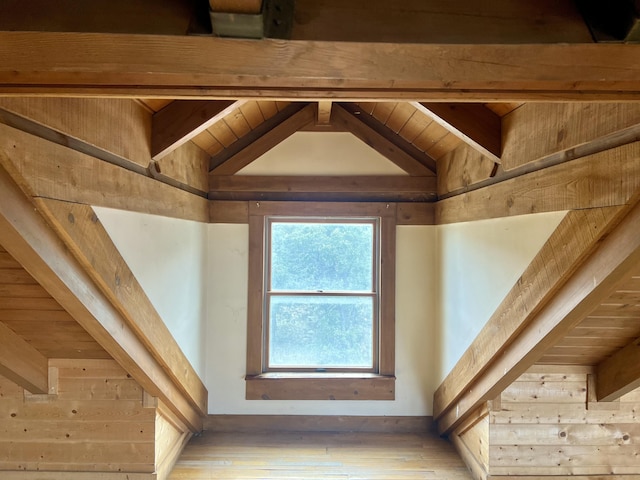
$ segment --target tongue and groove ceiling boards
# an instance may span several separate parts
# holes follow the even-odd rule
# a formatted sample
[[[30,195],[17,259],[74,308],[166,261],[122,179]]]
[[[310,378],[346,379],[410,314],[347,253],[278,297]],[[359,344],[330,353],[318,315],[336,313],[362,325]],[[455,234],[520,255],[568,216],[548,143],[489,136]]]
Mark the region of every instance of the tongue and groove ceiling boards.
[[[640,51],[635,42],[637,15],[609,3],[607,22],[599,2],[501,0],[479,7],[476,2],[299,0],[276,37],[256,40],[212,37],[210,14],[272,15],[276,0],[256,9],[256,1],[142,1],[48,2],[3,1],[0,7],[0,225],[0,352],[20,352],[0,357],[0,373],[32,393],[46,394],[52,381],[48,369],[51,359],[116,360],[184,432],[199,430],[207,393],[100,224],[90,206],[101,206],[203,222],[248,222],[249,201],[373,201],[398,203],[398,224],[441,225],[541,212],[568,211],[567,215],[434,396],[434,414],[443,434],[455,431],[534,364],[589,367],[594,374],[595,398],[610,401],[639,386],[638,204],[640,196]],[[244,175],[242,170],[293,135],[336,134],[351,134],[405,173],[396,175]]]

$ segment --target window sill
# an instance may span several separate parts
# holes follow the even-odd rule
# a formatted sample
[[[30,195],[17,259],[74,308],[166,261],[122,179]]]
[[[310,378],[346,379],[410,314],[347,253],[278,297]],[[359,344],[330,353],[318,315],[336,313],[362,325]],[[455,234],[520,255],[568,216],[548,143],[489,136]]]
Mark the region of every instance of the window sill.
[[[395,400],[395,377],[372,374],[319,373],[269,373],[246,377],[246,400]]]

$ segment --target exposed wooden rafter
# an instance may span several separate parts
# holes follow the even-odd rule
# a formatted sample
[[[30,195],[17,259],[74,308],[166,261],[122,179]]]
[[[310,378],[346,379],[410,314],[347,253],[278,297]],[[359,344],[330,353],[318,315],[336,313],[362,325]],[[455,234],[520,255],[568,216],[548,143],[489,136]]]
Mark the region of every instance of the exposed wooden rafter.
[[[240,107],[244,102],[240,101],[220,100],[175,100],[161,110],[153,115],[151,141],[151,155],[154,160],[158,160],[185,143],[234,110]]]
[[[555,286],[551,297],[542,303],[530,305],[531,320],[521,326],[513,340],[502,342],[498,351],[490,349],[479,356],[495,355],[491,362],[480,362],[476,359],[468,368],[476,373],[465,372],[457,376],[453,371],[438,390],[434,399],[434,414],[438,419],[438,428],[441,433],[449,433],[485,402],[494,398],[520,375],[595,308],[640,261],[640,237],[637,233],[637,227],[640,223],[640,203],[627,207],[613,207],[599,232],[595,236],[599,238],[596,243],[585,243],[580,247],[587,256],[579,265],[571,277]],[[488,333],[497,326],[491,322],[482,331]],[[447,387],[457,385],[455,389],[446,393]],[[618,224],[621,215],[625,216]],[[539,274],[544,275],[542,267]],[[584,229],[580,224],[576,227]]]
[[[35,208],[33,204],[21,190],[4,168],[0,168],[0,241],[7,249],[24,267],[60,304],[147,392],[162,399],[172,411],[195,432],[202,429],[202,414],[184,395],[120,314],[97,286],[62,241]]]
[[[10,94],[85,95],[101,96],[245,98],[250,97],[312,99],[390,99],[472,101],[524,101],[533,99],[551,101],[606,99],[627,100],[640,98],[640,65],[637,61],[637,47],[633,45],[605,44],[510,45],[452,44],[366,44],[339,42],[290,42],[230,40],[192,36],[159,36],[76,33],[2,32],[0,36],[0,93]]]
[[[211,176],[220,175],[233,175],[300,129],[314,120],[315,114],[315,109],[313,105],[303,103],[290,105],[229,146],[211,159]]]
[[[482,104],[458,103],[454,104],[438,103],[411,102],[416,109],[435,121],[483,155],[491,159],[499,164],[502,148],[501,118]]]
[[[409,174],[415,176],[435,176],[435,161],[428,155],[417,148],[373,117],[365,113],[357,105],[341,103],[333,106],[332,122],[348,131]]]

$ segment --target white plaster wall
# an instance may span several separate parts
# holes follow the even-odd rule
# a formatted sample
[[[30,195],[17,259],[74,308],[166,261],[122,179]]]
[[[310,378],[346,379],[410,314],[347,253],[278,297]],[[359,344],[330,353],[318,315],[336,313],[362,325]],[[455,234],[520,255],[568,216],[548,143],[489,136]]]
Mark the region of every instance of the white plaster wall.
[[[436,291],[435,227],[421,226],[403,226],[397,228],[396,331],[396,401],[279,401],[245,400],[246,337],[248,250],[248,225],[209,225],[209,320],[207,332],[207,375],[205,383],[209,391],[209,414],[294,414],[317,415],[393,415],[420,416],[432,414],[432,398],[436,386],[435,365]]]
[[[438,274],[440,279],[438,340],[439,352],[436,379],[439,384],[457,362],[563,218],[566,212],[546,213],[439,226],[437,230]]]
[[[351,134],[342,132],[296,132],[272,149],[238,172],[239,175],[408,175],[404,171]]]
[[[206,318],[206,284],[207,224],[144,214],[97,207],[93,207],[112,240],[196,372],[204,381],[206,366],[204,337]]]

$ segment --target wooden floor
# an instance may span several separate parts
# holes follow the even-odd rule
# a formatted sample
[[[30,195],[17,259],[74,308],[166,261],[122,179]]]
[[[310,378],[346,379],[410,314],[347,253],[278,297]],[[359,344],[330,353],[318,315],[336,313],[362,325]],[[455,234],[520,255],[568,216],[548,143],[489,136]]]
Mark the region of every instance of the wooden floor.
[[[472,478],[461,460],[450,444],[434,435],[362,433],[218,433],[205,432],[202,436],[193,438],[185,449],[170,476],[170,480],[237,479],[287,479],[412,480],[417,479],[468,480]]]

